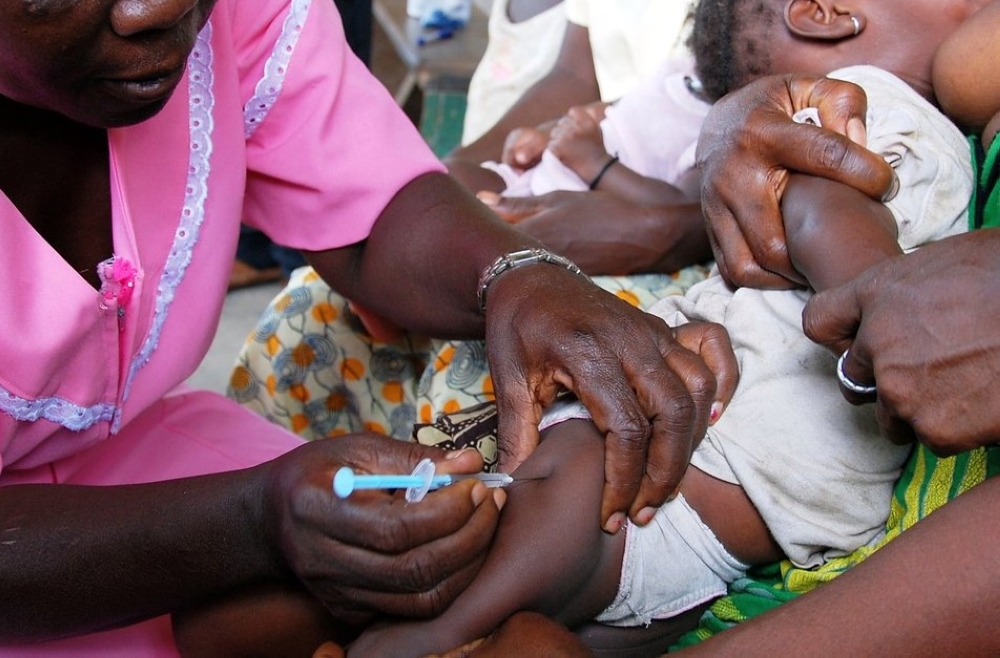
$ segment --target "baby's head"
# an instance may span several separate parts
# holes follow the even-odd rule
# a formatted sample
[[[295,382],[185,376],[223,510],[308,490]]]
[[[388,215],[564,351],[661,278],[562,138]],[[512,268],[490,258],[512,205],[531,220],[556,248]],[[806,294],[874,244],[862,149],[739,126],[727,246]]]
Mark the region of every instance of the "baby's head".
[[[892,72],[926,96],[931,97],[931,65],[938,46],[962,22],[992,0],[909,0],[902,2],[891,0],[698,0],[690,44],[696,59],[696,68],[706,96],[715,100],[761,76],[790,73],[824,75],[838,68],[859,64],[870,64]]]

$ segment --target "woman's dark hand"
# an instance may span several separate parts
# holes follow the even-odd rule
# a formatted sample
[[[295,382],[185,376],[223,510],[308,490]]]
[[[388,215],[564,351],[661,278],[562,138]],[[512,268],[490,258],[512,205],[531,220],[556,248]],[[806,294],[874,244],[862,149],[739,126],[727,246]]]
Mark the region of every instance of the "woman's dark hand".
[[[626,513],[640,524],[650,521],[655,510],[675,491],[687,467],[693,446],[701,439],[712,412],[729,402],[738,377],[736,362],[725,330],[719,325],[695,325],[674,331],[654,315],[644,313],[602,290],[580,276],[552,265],[544,264],[510,270],[495,280],[490,288],[487,305],[487,340],[490,364],[498,402],[502,470],[510,471],[522,462],[539,443],[537,427],[543,411],[564,388],[573,391],[590,412],[607,441],[601,520],[604,528],[615,533],[623,525]]]
[[[274,540],[280,559],[338,618],[353,624],[365,622],[373,611],[400,616],[430,616],[440,612],[469,584],[481,565],[496,527],[504,492],[487,490],[481,483],[466,481],[428,493],[423,502],[406,504],[399,492],[360,490],[343,499],[334,495],[331,485],[335,471],[344,465],[368,473],[409,473],[424,456],[435,460],[438,473],[468,473],[478,471],[483,464],[474,450],[450,453],[369,433],[312,442],[262,467],[267,470],[265,498],[265,531]]]
[[[895,442],[919,440],[939,454],[950,454],[976,446],[996,443],[1000,438],[1000,396],[995,383],[1000,380],[1000,334],[995,327],[1000,310],[1000,230],[986,229],[936,242],[908,255],[900,256],[872,268],[847,285],[815,295],[804,311],[804,329],[810,338],[829,347],[838,355],[850,347],[844,370],[855,382],[877,384],[877,416],[884,433]]]
[[[713,106],[702,129],[697,156],[702,175],[702,203],[712,247],[721,273],[733,285],[763,288],[787,288],[802,285],[805,280],[794,270],[788,257],[779,205],[790,169],[845,183],[878,200],[893,192],[894,175],[883,159],[866,149],[865,121],[867,102],[863,90],[850,82],[802,76],[781,76],[760,79],[727,96]],[[806,107],[817,107],[824,130],[791,121],[792,114]]]
[[[537,239],[552,251],[567,256],[590,275],[622,275],[646,272],[669,273],[690,265],[711,259],[698,202],[681,202],[659,205],[637,205],[612,194],[600,191],[573,192],[556,191],[533,197],[506,197],[487,192],[476,195],[504,220]]]

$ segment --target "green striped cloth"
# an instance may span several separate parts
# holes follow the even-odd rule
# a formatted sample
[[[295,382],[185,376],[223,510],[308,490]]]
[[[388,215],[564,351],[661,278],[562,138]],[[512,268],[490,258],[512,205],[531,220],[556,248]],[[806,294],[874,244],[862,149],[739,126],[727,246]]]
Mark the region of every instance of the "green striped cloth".
[[[862,548],[847,556],[834,559],[815,569],[810,570],[798,568],[786,561],[753,570],[748,576],[735,582],[730,586],[728,595],[716,601],[702,617],[699,627],[682,637],[674,648],[681,648],[695,644],[727,628],[765,612],[835,577],[864,559],[918,521],[945,503],[1000,472],[1000,448],[979,448],[950,458],[938,458],[919,444],[912,454],[896,487],[884,538],[875,546]]]
[[[1000,227],[1000,178],[1000,139],[993,139],[988,151],[983,149],[982,142],[978,136],[969,136],[969,140],[975,183],[969,209],[969,230]]]

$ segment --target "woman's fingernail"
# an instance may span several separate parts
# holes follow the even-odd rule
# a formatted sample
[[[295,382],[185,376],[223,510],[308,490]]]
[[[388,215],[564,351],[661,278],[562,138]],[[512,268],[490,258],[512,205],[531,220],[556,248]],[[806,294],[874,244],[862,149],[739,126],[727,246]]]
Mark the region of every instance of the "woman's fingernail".
[[[471,495],[474,506],[478,507],[487,497],[489,493],[489,489],[480,482],[476,482],[473,487]]]
[[[494,488],[493,493],[494,501],[497,506],[498,510],[502,510],[506,503],[507,499],[507,492],[500,488]]]
[[[657,511],[655,507],[648,506],[643,508],[636,514],[635,521],[636,525],[646,525],[651,522]]]
[[[715,423],[721,416],[723,409],[723,405],[721,401],[716,401],[710,406],[709,423],[710,425]]]
[[[865,124],[859,117],[850,118],[846,126],[847,137],[856,143],[862,146],[867,146],[867,133]]]
[[[446,454],[445,459],[447,461],[456,460],[462,457],[467,451],[472,450],[471,448],[465,448],[455,451],[451,451]]]
[[[495,206],[499,202],[500,196],[496,193],[485,191],[481,191],[476,194],[477,199],[478,199],[483,203],[488,206]]]
[[[616,534],[624,524],[625,516],[622,512],[616,512],[610,516],[604,527],[605,531],[611,534]]]

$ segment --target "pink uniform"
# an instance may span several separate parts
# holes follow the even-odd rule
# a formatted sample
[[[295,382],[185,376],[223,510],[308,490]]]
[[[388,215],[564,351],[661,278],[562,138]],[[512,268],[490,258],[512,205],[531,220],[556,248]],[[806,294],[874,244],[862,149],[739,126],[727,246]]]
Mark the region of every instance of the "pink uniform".
[[[103,266],[105,285],[97,292],[42,239],[7,198],[0,193],[0,271],[3,339],[0,353],[0,485],[27,483],[113,484],[152,481],[244,467],[269,459],[297,445],[300,440],[219,395],[183,389],[183,381],[195,370],[211,343],[221,310],[241,220],[262,229],[284,245],[318,250],[362,241],[391,197],[416,175],[443,169],[387,92],[348,51],[333,1],[327,0],[220,0],[190,57],[186,77],[162,112],[143,124],[109,131],[115,264]],[[135,655],[176,654],[166,617],[125,629],[58,643],[17,649],[10,654]]]

